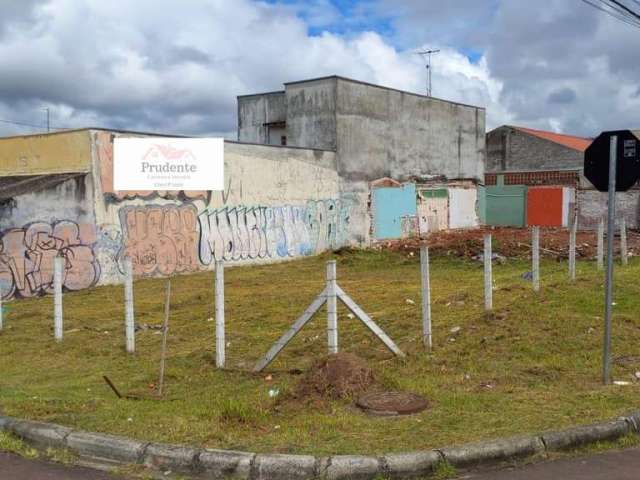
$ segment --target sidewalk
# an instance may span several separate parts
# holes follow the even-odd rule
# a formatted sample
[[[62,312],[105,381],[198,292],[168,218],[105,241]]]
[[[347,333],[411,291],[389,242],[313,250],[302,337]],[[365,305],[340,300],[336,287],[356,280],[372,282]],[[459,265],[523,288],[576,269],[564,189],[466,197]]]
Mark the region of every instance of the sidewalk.
[[[0,480],[120,480],[125,480],[120,477],[116,477],[103,472],[86,468],[49,463],[44,461],[36,460],[28,460],[18,456],[0,451]]]
[[[461,475],[458,479],[471,480],[568,480],[637,480],[640,476],[640,448],[634,448],[626,450],[610,452],[582,457],[572,458],[534,464],[520,468],[512,468],[503,470],[476,472]]]

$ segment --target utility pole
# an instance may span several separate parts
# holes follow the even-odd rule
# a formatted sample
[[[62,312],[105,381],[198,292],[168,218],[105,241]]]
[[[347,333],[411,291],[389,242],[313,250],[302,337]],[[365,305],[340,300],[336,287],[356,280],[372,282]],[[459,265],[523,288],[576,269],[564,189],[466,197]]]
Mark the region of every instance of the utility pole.
[[[432,97],[432,70],[431,66],[432,54],[440,53],[440,49],[430,49],[427,50],[415,52],[416,54],[421,55],[426,62],[427,76],[427,96]]]
[[[47,107],[43,109],[46,113],[46,120],[47,132],[50,132],[50,111],[49,107]]]

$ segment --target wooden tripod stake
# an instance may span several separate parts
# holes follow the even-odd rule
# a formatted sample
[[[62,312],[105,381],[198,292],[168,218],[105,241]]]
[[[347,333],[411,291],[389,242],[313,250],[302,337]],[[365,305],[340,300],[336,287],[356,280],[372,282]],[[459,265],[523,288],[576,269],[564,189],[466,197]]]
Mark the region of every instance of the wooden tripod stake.
[[[382,329],[346,294],[336,282],[336,261],[328,261],[327,266],[327,283],[325,288],[284,334],[275,343],[263,358],[256,363],[253,372],[259,372],[266,368],[293,338],[325,303],[327,303],[327,320],[328,348],[329,354],[338,353],[337,299],[338,299],[378,337],[391,352],[400,357],[405,357],[405,355]]]

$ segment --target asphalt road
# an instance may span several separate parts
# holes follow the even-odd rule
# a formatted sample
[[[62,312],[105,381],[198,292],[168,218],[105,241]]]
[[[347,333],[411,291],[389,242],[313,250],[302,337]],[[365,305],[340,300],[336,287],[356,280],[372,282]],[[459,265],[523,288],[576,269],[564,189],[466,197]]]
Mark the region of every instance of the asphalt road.
[[[38,460],[28,460],[12,454],[0,452],[0,480],[124,480],[120,477],[116,477],[100,471],[81,467],[73,467],[50,463]]]
[[[640,447],[626,450],[558,460],[534,464],[519,468],[513,468],[502,470],[475,472],[462,475],[459,479],[480,480],[590,480],[640,480]]]
[[[520,468],[512,468],[501,470],[490,470],[467,473],[459,477],[460,480],[638,480],[640,476],[640,448],[625,450],[539,463]],[[0,480],[115,480],[119,478],[100,471],[79,467],[73,467],[53,464],[38,460],[27,460],[14,455],[0,452]]]

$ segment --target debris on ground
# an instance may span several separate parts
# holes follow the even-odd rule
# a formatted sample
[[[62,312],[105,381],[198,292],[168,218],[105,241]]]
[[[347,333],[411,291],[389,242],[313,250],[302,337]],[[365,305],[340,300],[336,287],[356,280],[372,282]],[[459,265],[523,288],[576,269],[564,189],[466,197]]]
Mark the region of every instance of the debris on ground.
[[[416,237],[380,242],[373,247],[379,250],[391,250],[401,252],[410,257],[419,254],[420,245],[428,245],[431,253],[435,255],[445,255],[481,259],[484,250],[483,239],[484,235],[490,233],[492,237],[494,253],[494,259],[500,261],[499,257],[528,257],[531,252],[531,231],[527,228],[497,227],[483,227],[472,229],[447,230],[431,233],[422,238]],[[568,258],[569,250],[569,232],[567,228],[553,227],[542,227],[540,233],[540,251],[541,257],[548,257],[560,260]],[[582,258],[595,258],[597,251],[597,233],[593,231],[578,231],[577,236],[576,255]],[[628,230],[628,251],[630,256],[640,254],[640,233]],[[619,246],[619,235],[614,238],[614,247],[618,252]]]
[[[298,399],[312,398],[335,399],[345,399],[360,395],[369,390],[375,383],[374,375],[365,360],[353,354],[341,352],[337,354],[326,356],[314,363],[301,379],[294,393],[294,397]]]

